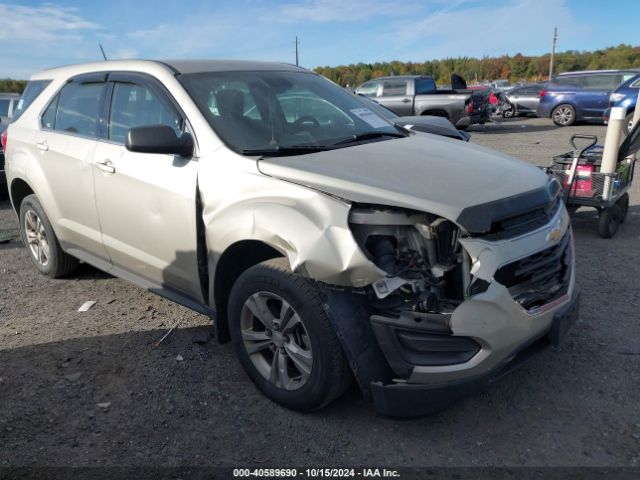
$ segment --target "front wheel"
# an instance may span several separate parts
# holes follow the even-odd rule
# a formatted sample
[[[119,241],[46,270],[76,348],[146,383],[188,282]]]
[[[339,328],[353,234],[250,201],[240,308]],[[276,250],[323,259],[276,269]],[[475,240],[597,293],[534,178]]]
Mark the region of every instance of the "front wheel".
[[[555,124],[559,126],[570,126],[574,124],[576,119],[576,113],[574,107],[567,104],[563,104],[558,106],[553,110],[552,114],[552,118]]]
[[[285,258],[279,258],[266,261],[248,269],[238,279],[231,290],[228,313],[231,335],[234,347],[244,369],[255,384],[267,397],[288,408],[300,411],[312,411],[323,407],[341,395],[349,384],[351,377],[348,365],[339,342],[327,316],[321,294],[315,282],[292,273]]]
[[[63,251],[55,234],[49,220],[35,195],[28,195],[22,202],[20,208],[20,228],[23,241],[30,254],[31,261],[41,274],[53,278],[58,278],[68,274],[77,268],[79,261]]]

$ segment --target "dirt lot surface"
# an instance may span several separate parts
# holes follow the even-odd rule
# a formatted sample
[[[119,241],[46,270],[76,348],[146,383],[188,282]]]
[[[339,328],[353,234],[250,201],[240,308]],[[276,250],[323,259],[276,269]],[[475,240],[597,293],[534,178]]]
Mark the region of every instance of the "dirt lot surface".
[[[0,244],[0,465],[131,465],[164,466],[191,465],[257,466],[311,465],[512,466],[640,466],[640,291],[636,282],[640,276],[640,196],[637,185],[632,191],[629,217],[614,239],[604,241],[597,236],[594,211],[579,212],[575,217],[578,281],[582,294],[581,319],[559,351],[546,351],[512,375],[440,413],[423,418],[403,421],[378,417],[355,388],[321,412],[304,416],[279,407],[262,396],[244,374],[229,345],[217,345],[208,319],[86,265],[76,274],[64,280],[50,280],[37,275],[20,240]],[[604,139],[605,127],[588,125],[558,129],[543,119],[518,119],[511,122],[472,128],[472,141],[537,164],[547,163],[552,155],[569,150],[569,135],[578,132],[594,133]],[[0,230],[18,228],[7,200],[0,202]],[[179,320],[179,328],[160,346],[154,344]],[[76,312],[87,299],[98,302],[87,313]]]

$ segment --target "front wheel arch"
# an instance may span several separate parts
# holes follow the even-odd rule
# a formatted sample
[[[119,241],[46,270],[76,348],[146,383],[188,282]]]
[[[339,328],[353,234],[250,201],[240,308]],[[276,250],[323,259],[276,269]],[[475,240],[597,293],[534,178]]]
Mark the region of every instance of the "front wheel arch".
[[[216,314],[215,325],[218,342],[227,343],[230,339],[227,313],[229,296],[232,288],[238,277],[248,269],[264,261],[284,256],[281,252],[266,243],[256,240],[243,240],[230,245],[222,254],[216,262],[213,280],[209,285],[213,285],[213,302],[215,306]]]

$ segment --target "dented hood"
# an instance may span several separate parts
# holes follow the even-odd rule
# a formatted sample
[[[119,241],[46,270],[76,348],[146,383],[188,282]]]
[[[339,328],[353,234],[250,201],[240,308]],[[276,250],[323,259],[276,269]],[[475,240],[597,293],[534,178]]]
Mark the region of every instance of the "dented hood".
[[[488,149],[471,144],[427,134],[416,134],[408,137],[368,143],[360,145],[298,156],[264,158],[259,161],[259,169],[263,174],[309,187],[359,203],[395,206],[433,213],[455,221],[469,231],[488,231],[491,222],[548,203],[552,195],[547,176],[535,166]]]

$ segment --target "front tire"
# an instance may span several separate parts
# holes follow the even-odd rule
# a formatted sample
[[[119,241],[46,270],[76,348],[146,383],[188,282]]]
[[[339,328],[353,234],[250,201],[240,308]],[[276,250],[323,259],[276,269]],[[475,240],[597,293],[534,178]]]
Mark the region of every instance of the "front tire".
[[[45,213],[36,196],[32,194],[24,198],[20,207],[20,228],[23,241],[28,250],[31,261],[40,273],[51,278],[57,278],[67,275],[76,269],[78,265],[78,260],[63,251],[48,218]]]
[[[351,373],[339,342],[327,316],[322,296],[316,283],[291,272],[287,260],[282,257],[263,262],[245,271],[234,284],[230,294],[228,315],[232,342],[243,367],[256,386],[270,399],[290,409],[306,412],[320,409],[334,400],[345,391],[351,381]]]
[[[574,107],[568,104],[561,104],[555,108],[552,112],[552,118],[555,124],[559,126],[570,126],[574,124],[576,120],[576,113]]]

